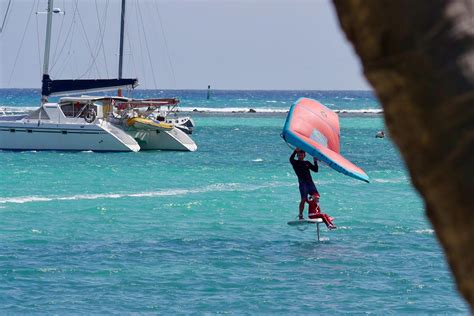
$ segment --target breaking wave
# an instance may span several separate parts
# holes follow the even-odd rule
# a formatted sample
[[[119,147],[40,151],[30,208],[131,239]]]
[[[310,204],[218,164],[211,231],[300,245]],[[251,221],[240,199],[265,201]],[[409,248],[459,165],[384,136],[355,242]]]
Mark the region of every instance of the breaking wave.
[[[215,108],[207,107],[180,107],[180,112],[187,112],[210,113],[287,113],[289,110],[285,108],[266,108],[254,107],[256,108],[238,107]],[[369,108],[365,109],[333,109],[334,112],[344,114],[379,114],[383,113],[383,109],[373,108]]]

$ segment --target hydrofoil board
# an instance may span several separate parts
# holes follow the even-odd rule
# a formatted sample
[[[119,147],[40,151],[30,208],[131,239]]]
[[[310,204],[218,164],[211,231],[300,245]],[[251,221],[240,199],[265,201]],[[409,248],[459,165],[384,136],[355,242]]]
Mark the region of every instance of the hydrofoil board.
[[[295,220],[287,222],[288,225],[292,226],[303,225],[318,224],[323,223],[323,220],[321,218],[317,218],[315,219],[303,219]]]

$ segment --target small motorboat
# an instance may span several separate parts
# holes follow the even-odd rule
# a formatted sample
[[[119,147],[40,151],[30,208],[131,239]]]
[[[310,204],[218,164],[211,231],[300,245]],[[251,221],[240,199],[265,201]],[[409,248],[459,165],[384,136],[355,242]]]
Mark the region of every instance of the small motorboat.
[[[166,123],[173,124],[173,125],[187,134],[192,134],[195,124],[192,118],[188,116],[180,117],[182,116],[175,116],[171,117],[166,117]]]

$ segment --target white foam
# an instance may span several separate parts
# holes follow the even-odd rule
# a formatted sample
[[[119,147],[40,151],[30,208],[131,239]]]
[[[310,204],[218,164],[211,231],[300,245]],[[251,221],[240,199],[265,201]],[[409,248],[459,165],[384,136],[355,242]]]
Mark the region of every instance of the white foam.
[[[286,113],[290,110],[286,108],[265,108],[257,107],[253,108],[243,107],[231,107],[221,108],[199,107],[181,107],[178,109],[182,112],[191,112],[214,113],[247,113],[255,111],[257,113]],[[379,114],[383,113],[383,109],[373,108],[367,108],[365,109],[336,109],[332,111],[343,114]]]
[[[43,202],[50,201],[53,199],[49,198],[34,196],[28,196],[26,197],[19,197],[5,198],[1,198],[0,201],[1,204],[8,203],[16,203],[20,204],[30,202]]]
[[[276,108],[253,108],[233,107],[219,108],[199,107],[181,107],[178,109],[182,112],[193,112],[216,113],[249,113],[250,109],[258,113],[284,113],[288,112],[288,109]]]
[[[376,178],[372,178],[371,181],[375,183],[404,183],[408,182],[408,179],[405,177],[401,177],[403,178],[386,179]]]
[[[270,183],[267,185],[254,185],[235,183],[218,183],[202,187],[190,189],[168,189],[159,191],[155,191],[131,193],[114,193],[92,194],[81,194],[66,196],[34,196],[12,197],[0,197],[0,204],[8,204],[6,203],[18,204],[38,202],[61,201],[89,200],[104,199],[135,198],[141,198],[161,196],[176,196],[197,193],[235,191],[253,191],[268,187],[278,186],[280,183]]]
[[[41,272],[46,273],[51,272],[55,272],[60,271],[56,268],[51,268],[45,267],[47,268],[39,268],[38,270]]]
[[[433,229],[423,229],[421,230],[417,230],[414,232],[421,234],[427,234],[431,235],[435,232],[434,231]]]
[[[348,109],[334,110],[334,112],[339,113],[358,114],[379,114],[383,113],[383,111],[382,109],[378,109],[368,108],[366,109]]]
[[[6,115],[21,114],[25,114],[31,111],[33,111],[37,109],[39,107],[15,107],[3,106],[1,107],[0,108],[0,114]]]
[[[251,161],[256,162],[261,162],[264,160],[260,158],[256,158],[258,159],[254,159]]]
[[[345,226],[337,226],[337,230],[351,230],[351,227]]]

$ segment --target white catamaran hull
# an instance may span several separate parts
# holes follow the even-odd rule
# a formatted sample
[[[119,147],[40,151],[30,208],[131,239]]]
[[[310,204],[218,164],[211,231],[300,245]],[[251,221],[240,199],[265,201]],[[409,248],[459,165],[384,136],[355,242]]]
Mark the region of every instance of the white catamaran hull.
[[[136,130],[128,130],[127,132],[137,141],[140,146],[141,150],[162,150],[185,151],[197,151],[197,145],[187,134],[175,127],[169,131],[162,131],[142,130],[144,129]]]
[[[28,123],[15,121],[5,121],[0,118],[0,149],[5,150],[52,150],[75,151],[123,151],[127,152],[132,151],[136,152],[140,150],[138,143],[131,137],[121,130],[104,121],[99,124],[86,124],[82,125],[74,124],[59,124],[43,122]]]

